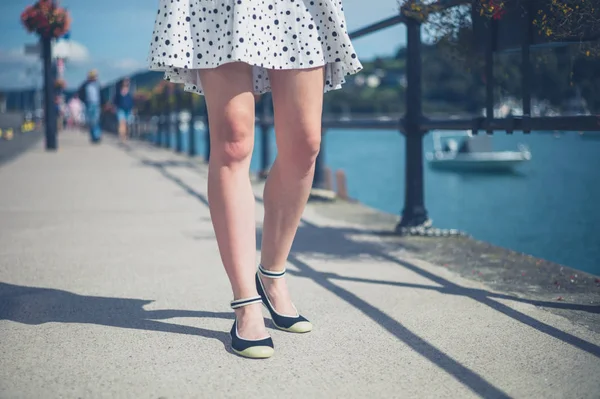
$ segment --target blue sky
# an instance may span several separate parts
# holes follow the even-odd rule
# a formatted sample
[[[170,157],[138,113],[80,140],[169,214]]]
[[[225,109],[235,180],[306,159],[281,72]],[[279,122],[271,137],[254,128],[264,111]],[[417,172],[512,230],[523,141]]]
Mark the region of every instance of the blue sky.
[[[76,87],[85,76],[86,71],[93,67],[99,69],[101,81],[109,82],[129,73],[147,69],[145,63],[159,0],[62,0],[61,4],[69,8],[73,19],[72,30],[72,47],[76,55],[74,59],[67,64],[65,76],[70,87]],[[21,11],[35,0],[0,0],[0,89],[31,87],[34,80],[41,82],[39,77],[40,63],[35,57],[25,55],[22,50],[25,44],[36,42],[36,36],[27,33],[20,23],[19,18]],[[398,9],[398,0],[344,0],[344,6],[348,27],[350,31],[393,15]],[[405,30],[401,25],[354,41],[358,55],[363,60],[391,54],[399,47],[405,43]]]

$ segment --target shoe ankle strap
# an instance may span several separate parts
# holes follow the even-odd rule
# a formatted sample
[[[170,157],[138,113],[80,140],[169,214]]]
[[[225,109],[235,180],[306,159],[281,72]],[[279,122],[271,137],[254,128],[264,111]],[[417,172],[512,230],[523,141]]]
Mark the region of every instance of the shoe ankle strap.
[[[256,296],[254,297],[246,298],[242,299],[234,300],[230,303],[232,309],[236,309],[245,306],[253,304],[262,302],[262,298],[260,296]]]
[[[286,273],[286,269],[283,269],[283,271],[270,271],[266,269],[261,265],[259,263],[258,268],[258,270],[261,275],[268,278],[272,278],[276,279],[284,277],[285,273]]]

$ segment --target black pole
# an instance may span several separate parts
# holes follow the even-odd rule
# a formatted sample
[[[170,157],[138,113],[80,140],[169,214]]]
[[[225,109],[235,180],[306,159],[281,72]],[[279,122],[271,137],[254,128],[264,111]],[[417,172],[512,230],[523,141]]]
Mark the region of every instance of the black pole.
[[[259,173],[260,178],[265,179],[268,175],[271,156],[270,153],[269,139],[270,127],[268,123],[269,109],[269,96],[266,94],[264,94],[261,103],[261,115],[260,119],[262,152],[261,157],[261,169]]]
[[[210,158],[210,148],[211,144],[210,139],[210,129],[209,122],[208,109],[205,101],[205,162],[208,163]]]
[[[424,203],[423,142],[424,133],[420,126],[422,117],[421,58],[421,23],[413,18],[406,18],[407,38],[407,78],[406,101],[406,113],[403,120],[406,145],[405,196],[404,207],[401,220],[397,227],[397,231],[404,227],[417,226],[426,222],[428,218]]]
[[[42,56],[44,68],[44,92],[45,104],[44,108],[45,114],[45,128],[46,150],[57,150],[57,120],[54,89],[54,77],[52,65],[52,59],[51,38],[41,38],[42,48]]]
[[[488,27],[488,38],[487,45],[485,49],[485,67],[486,89],[486,130],[487,134],[491,134],[494,132],[490,127],[490,123],[494,116],[493,112],[494,110],[494,53],[496,37],[496,25],[494,21],[490,19]]]
[[[175,131],[175,137],[176,141],[175,146],[175,152],[179,153],[183,152],[183,133],[180,127],[180,121],[181,123],[180,117],[182,109],[182,100],[181,96],[182,94],[181,90],[177,89],[174,94],[175,96],[175,113],[174,117]]]
[[[190,102],[190,122],[188,132],[188,155],[192,157],[197,155],[196,140],[195,122],[196,114],[196,108],[194,104],[194,98],[192,93],[189,94]]]
[[[132,126],[132,130],[131,135],[136,138],[140,137],[140,130],[141,130],[139,118],[139,114],[135,114],[137,115],[134,115],[134,122]]]
[[[163,136],[166,124],[165,123],[165,118],[163,113],[161,113],[158,117],[157,129],[156,134],[154,140],[154,144],[157,146],[161,146],[162,140],[162,136]]]
[[[165,97],[166,103],[165,108],[166,120],[165,139],[162,144],[165,148],[171,148],[172,130],[172,109],[170,101],[171,87],[167,86],[165,89]]]
[[[315,161],[315,169],[314,176],[312,184],[312,188],[321,189],[326,189],[325,182],[326,184],[325,175],[325,136],[326,130],[322,128],[321,135],[320,148],[319,152]]]
[[[159,116],[158,123],[157,128],[158,126],[157,133],[155,139],[155,144],[157,147],[161,147],[163,142],[163,138],[166,134],[167,125],[165,112],[166,108],[166,87],[165,87],[160,95],[165,103],[162,107],[159,107]]]
[[[530,130],[528,122],[531,115],[531,78],[532,74],[531,70],[530,49],[530,44],[533,34],[532,30],[533,24],[531,20],[531,5],[528,1],[524,6],[522,18],[523,20],[522,46],[521,51],[522,61],[521,80],[523,103],[522,103],[524,123],[525,124],[524,133],[530,133]]]
[[[312,184],[312,188],[317,189],[326,189],[325,158],[325,138],[326,130],[322,128],[321,131],[321,136],[320,147],[319,152],[315,161],[315,170]],[[326,104],[324,101],[322,115],[328,115],[327,103]]]

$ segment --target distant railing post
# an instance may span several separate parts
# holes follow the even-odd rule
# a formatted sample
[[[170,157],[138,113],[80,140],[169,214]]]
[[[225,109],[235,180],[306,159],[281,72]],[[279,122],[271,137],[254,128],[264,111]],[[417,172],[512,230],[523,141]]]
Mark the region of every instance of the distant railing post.
[[[175,113],[174,117],[175,131],[175,137],[176,141],[175,146],[175,152],[179,153],[183,152],[183,133],[180,126],[181,126],[182,99],[181,97],[182,93],[178,86],[175,91],[174,96],[175,94]]]
[[[492,134],[493,130],[491,126],[491,122],[494,118],[494,85],[495,87],[494,78],[494,44],[496,40],[496,21],[490,21],[487,33],[487,44],[485,50],[485,65],[486,93],[486,130],[487,134]]]
[[[194,94],[190,93],[189,95],[190,103],[190,119],[188,133],[188,156],[193,157],[197,155],[196,138],[195,124],[196,112],[196,108],[194,102]]]
[[[406,145],[405,196],[404,207],[401,220],[397,227],[398,232],[404,227],[417,226],[422,224],[429,219],[424,204],[423,142],[424,133],[421,128],[422,117],[421,56],[421,22],[409,16],[406,20],[407,40],[407,70],[406,113],[403,119],[403,123]]]
[[[167,119],[167,106],[166,104],[168,100],[168,96],[167,91],[165,86],[161,94],[164,104],[161,110],[159,117],[158,129],[156,137],[156,146],[162,147],[164,142],[167,135],[168,124]]]
[[[211,144],[210,139],[210,129],[209,122],[208,109],[205,101],[204,113],[205,111],[204,117],[205,115],[204,123],[205,121],[205,162],[208,163],[210,158],[210,148]]]
[[[261,108],[260,126],[261,130],[261,144],[262,148],[261,159],[261,168],[259,172],[259,177],[263,179],[267,178],[269,172],[270,160],[271,158],[269,141],[270,125],[268,120],[269,114],[269,104],[270,96],[266,94],[262,95]]]
[[[166,101],[165,109],[166,107],[166,120],[165,139],[162,144],[166,148],[171,148],[172,132],[172,127],[173,123],[172,116],[172,109],[171,102],[172,86],[167,84],[165,91]]]
[[[531,116],[531,88],[532,72],[530,54],[530,41],[533,36],[533,30],[534,24],[532,21],[531,11],[532,7],[531,3],[526,3],[523,8],[523,12],[522,16],[523,22],[523,27],[521,51],[522,64],[521,69],[521,73],[522,101],[524,129],[523,130],[524,133],[530,133],[529,123],[529,119]]]
[[[135,114],[131,114],[133,115],[133,122],[128,126],[129,130],[130,138],[136,138],[138,134],[138,119],[136,115]]]
[[[161,146],[162,144],[162,138],[164,134],[164,132],[166,128],[165,117],[164,113],[160,113],[157,126],[157,130],[155,138],[155,145],[157,146]]]
[[[315,163],[315,169],[313,181],[312,188],[317,189],[326,189],[325,157],[325,138],[326,130],[322,129],[321,133],[320,150],[317,156]]]
[[[143,140],[148,140],[149,127],[149,123],[148,119],[151,117],[147,115],[144,116],[140,117],[140,120],[138,130],[139,138]]]

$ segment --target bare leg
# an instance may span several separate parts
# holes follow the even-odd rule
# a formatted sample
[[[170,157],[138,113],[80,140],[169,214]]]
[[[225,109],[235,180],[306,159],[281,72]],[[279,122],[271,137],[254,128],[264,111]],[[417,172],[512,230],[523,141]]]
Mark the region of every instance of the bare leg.
[[[121,142],[125,142],[126,140],[127,127],[126,126],[126,120],[120,120],[119,123],[118,132]]]
[[[200,77],[206,98],[209,115],[211,146],[208,181],[208,194],[211,216],[222,260],[233,290],[234,300],[258,295],[253,277],[256,269],[255,201],[249,177],[249,170],[254,140],[254,98],[252,90],[252,71],[249,65],[241,63],[229,63],[214,69],[201,70]],[[260,303],[236,309],[238,331],[243,338],[256,339],[267,336]]]
[[[315,161],[320,148],[321,132],[321,119],[323,96],[323,67],[313,69],[285,71],[280,70],[270,71],[274,108],[275,126],[278,154],[267,180],[264,191],[264,199],[265,213],[262,240],[261,263],[266,269],[276,271],[284,269],[303,211],[309,196],[313,178]],[[285,279],[276,279],[262,278],[267,294],[278,312],[288,315],[295,315]]]

